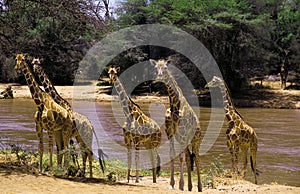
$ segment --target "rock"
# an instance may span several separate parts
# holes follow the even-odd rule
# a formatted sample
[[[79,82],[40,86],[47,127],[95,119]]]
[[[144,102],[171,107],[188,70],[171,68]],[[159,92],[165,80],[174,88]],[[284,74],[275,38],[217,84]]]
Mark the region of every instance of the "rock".
[[[0,99],[13,99],[13,91],[10,85],[8,86],[1,92],[0,93]]]

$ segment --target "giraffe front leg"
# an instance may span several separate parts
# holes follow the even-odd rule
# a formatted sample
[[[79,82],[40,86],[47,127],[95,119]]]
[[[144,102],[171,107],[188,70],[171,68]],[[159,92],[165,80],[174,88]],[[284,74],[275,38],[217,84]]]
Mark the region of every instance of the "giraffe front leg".
[[[181,151],[180,156],[180,176],[179,185],[179,189],[183,191],[184,189],[184,175],[183,177],[184,169],[183,165],[184,159],[184,153],[185,152]]]
[[[56,144],[57,152],[57,165],[60,169],[62,166],[62,153],[61,153],[64,147],[63,142],[62,136],[62,132],[60,131],[55,131],[54,134]],[[49,141],[49,145],[50,159],[50,163],[52,163],[53,144],[53,131],[49,130],[48,129]]]
[[[65,149],[63,154],[64,160],[64,168],[67,172],[69,168],[69,160],[70,156],[69,152],[68,148],[69,150],[69,145],[70,137],[68,131],[63,131],[63,141],[64,149]]]
[[[229,150],[231,158],[231,162],[232,166],[231,168],[232,172],[233,175],[235,172],[235,161],[234,157],[235,159],[234,154],[234,149],[232,144],[231,146],[231,144],[228,140],[227,142],[227,146]]]
[[[150,148],[150,158],[152,166],[152,173],[153,179],[153,183],[156,183],[157,170],[158,158],[158,154],[156,148],[151,148],[150,146],[149,150]]]
[[[49,158],[50,162],[50,169],[52,172],[53,168],[53,131],[49,130],[48,131],[48,136],[49,140],[48,144],[49,148],[48,147],[49,151],[49,152],[50,157],[49,155],[50,160]]]
[[[36,121],[36,131],[39,143],[38,153],[39,155],[39,172],[42,172],[42,168],[43,164],[42,166],[43,150],[43,131],[41,125],[40,126],[39,121]],[[50,168],[52,168],[52,161],[50,157]]]
[[[130,146],[128,146],[127,149],[127,161],[128,165],[127,170],[127,178],[128,184],[130,180],[130,176],[132,161],[132,150]]]
[[[140,147],[139,143],[136,143],[135,146],[135,157],[136,171],[136,183],[140,182],[139,181],[139,162],[140,164],[139,159],[139,152],[140,148],[139,145]]]
[[[169,189],[174,189],[175,182],[174,175],[174,164],[175,156],[174,141],[174,136],[169,139],[170,147],[170,185]]]
[[[127,180],[129,184],[130,179],[130,175],[132,162],[132,150],[131,145],[132,141],[131,143],[130,138],[128,134],[128,133],[125,132],[125,129],[124,132],[124,138],[125,144],[127,148]]]
[[[238,162],[239,147],[240,146],[235,145],[237,146],[234,146],[234,161],[235,167],[234,165],[235,170],[234,168],[235,174],[238,174],[239,173]]]

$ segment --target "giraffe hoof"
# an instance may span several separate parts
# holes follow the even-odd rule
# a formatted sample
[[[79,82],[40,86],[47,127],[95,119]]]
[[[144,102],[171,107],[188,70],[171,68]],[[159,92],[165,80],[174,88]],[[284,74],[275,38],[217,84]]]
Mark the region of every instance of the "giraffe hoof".
[[[173,190],[174,188],[174,187],[170,185],[169,188],[169,190]]]

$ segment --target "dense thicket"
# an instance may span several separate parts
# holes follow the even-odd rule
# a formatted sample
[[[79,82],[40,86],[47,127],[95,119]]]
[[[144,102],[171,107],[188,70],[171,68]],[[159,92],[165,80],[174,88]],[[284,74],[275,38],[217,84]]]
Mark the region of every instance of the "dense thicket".
[[[300,22],[299,1],[295,0],[275,0],[271,1],[267,0],[200,0],[153,0],[149,1],[143,0],[129,0],[122,3],[119,9],[119,17],[117,21],[121,26],[127,26],[152,23],[161,23],[176,26],[188,32],[200,40],[209,50],[216,60],[221,70],[224,77],[232,89],[239,89],[246,84],[250,77],[260,77],[270,74],[279,74],[281,65],[285,61],[285,68],[294,75],[299,75],[299,61],[300,47],[299,49],[300,38],[299,34],[300,30]],[[183,61],[179,63],[186,67],[187,61]],[[154,52],[157,58],[161,57],[158,52]]]
[[[207,47],[218,63],[224,77],[232,89],[240,88],[252,77],[260,77],[271,74],[278,74],[283,63],[290,74],[299,77],[300,67],[300,21],[299,0],[149,0],[123,0],[113,9],[108,6],[109,1],[79,0],[74,1],[64,0],[0,0],[0,81],[17,81],[18,77],[13,70],[14,56],[17,52],[25,52],[44,59],[44,66],[56,84],[63,84],[72,83],[74,72],[85,53],[95,42],[105,36],[109,32],[135,25],[159,23],[175,26],[186,31],[196,37]],[[204,83],[199,82],[201,76],[187,59],[175,53],[150,46],[131,49],[114,60],[118,66],[122,60],[122,66],[127,67],[142,59],[165,57],[170,54],[174,54],[179,61],[178,66],[186,72],[196,87],[201,87]]]
[[[72,83],[74,72],[78,66],[78,64],[93,41],[99,39],[104,35],[106,30],[104,13],[106,13],[106,8],[102,1],[82,0],[71,1],[67,0],[0,0],[0,66],[1,72],[0,77],[0,81],[18,81],[18,76],[13,70],[14,58],[17,52],[22,52],[34,57],[39,57],[43,59],[43,65],[50,76],[56,84],[67,84]]]

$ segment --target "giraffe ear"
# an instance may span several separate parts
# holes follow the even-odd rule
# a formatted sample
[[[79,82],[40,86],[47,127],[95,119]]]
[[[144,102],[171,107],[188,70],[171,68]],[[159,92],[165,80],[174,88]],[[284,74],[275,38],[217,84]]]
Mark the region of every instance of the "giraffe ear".
[[[155,66],[157,62],[153,59],[151,59],[149,60],[151,65],[154,66]]]
[[[25,52],[22,57],[24,58],[22,59],[26,59],[28,56],[27,52],[26,54]]]
[[[165,64],[167,67],[170,63],[171,65],[172,59],[169,57],[166,62]]]
[[[103,69],[103,70],[108,71],[111,66],[105,66]]]
[[[120,67],[117,67],[116,70],[118,73],[120,71]]]

